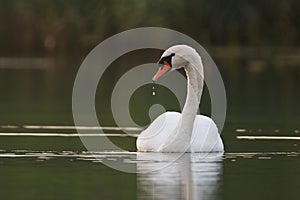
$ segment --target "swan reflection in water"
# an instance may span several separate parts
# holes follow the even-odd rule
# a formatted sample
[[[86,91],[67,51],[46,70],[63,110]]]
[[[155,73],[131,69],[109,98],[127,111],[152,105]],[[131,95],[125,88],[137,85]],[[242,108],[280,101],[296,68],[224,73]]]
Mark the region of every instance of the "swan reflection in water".
[[[218,195],[218,189],[222,173],[222,159],[223,153],[186,153],[181,156],[177,153],[137,153],[137,167],[138,173],[137,175],[138,199],[195,199],[199,200],[206,199],[216,199]]]

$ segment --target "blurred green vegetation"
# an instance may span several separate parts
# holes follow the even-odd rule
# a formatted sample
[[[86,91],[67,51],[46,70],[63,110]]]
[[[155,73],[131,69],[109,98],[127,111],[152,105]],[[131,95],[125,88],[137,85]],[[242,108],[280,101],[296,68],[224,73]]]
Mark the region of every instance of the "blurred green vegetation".
[[[216,63],[221,73],[225,84],[228,100],[228,106],[227,125],[231,129],[242,126],[269,127],[276,125],[293,130],[298,127],[300,107],[299,108],[300,95],[298,91],[300,76],[300,1],[293,0],[279,1],[249,1],[243,0],[239,1],[193,0],[188,1],[178,0],[169,1],[123,0],[71,0],[67,1],[57,0],[0,0],[0,71],[0,90],[2,94],[0,101],[0,120],[2,124],[25,124],[29,123],[54,124],[72,124],[72,88],[77,71],[83,59],[94,47],[107,38],[117,33],[133,28],[148,26],[163,27],[173,29],[188,35],[196,40],[205,47]],[[157,61],[162,51],[150,49],[139,51],[134,51],[120,57],[109,67],[100,81],[96,97],[96,107],[99,115],[103,116],[101,123],[109,125],[114,125],[110,107],[110,98],[113,87],[121,76],[133,67],[144,63]],[[143,95],[152,95],[148,88],[141,88],[131,102],[137,102],[142,99],[142,104],[135,103],[131,105],[132,117],[136,119],[137,123],[143,125],[148,122],[147,109],[141,111],[142,107],[147,108],[153,103],[153,98],[148,98],[144,101]],[[17,65],[6,66],[5,57],[41,57],[45,58],[43,65],[20,70],[24,64],[20,61],[11,60]],[[210,114],[210,103],[208,91],[204,91],[204,95],[202,103],[202,113]],[[155,101],[160,100],[164,103],[167,93],[160,92],[161,98],[157,97]],[[146,114],[141,118],[141,113]]]
[[[79,0],[62,1],[58,0],[0,0],[0,52],[1,56],[16,55],[41,55],[51,52],[67,54],[78,53],[89,50],[101,41],[114,34],[132,28],[147,26],[154,26],[170,28],[184,33],[199,41],[205,46],[299,46],[300,20],[300,2],[296,0],[288,0],[284,1],[276,0],[271,2],[266,0],[258,1],[243,0],[239,1],[195,0],[186,1],[180,0],[167,1],[161,0],[154,1],[138,0],[91,0],[87,1]]]

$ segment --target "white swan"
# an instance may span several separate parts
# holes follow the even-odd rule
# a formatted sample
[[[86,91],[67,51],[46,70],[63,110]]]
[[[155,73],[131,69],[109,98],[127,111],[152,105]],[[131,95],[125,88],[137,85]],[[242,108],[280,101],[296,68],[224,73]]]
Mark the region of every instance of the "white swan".
[[[201,115],[197,115],[197,112],[202,94],[204,74],[203,71],[203,66],[200,55],[192,48],[186,45],[177,45],[171,47],[164,52],[159,62],[160,66],[158,72],[153,76],[153,81],[155,81],[164,74],[170,71],[184,67],[187,77],[187,95],[185,104],[181,114],[176,112],[165,112],[153,121],[153,123],[138,136],[136,143],[138,151],[163,152],[220,152],[224,151],[224,146],[216,125],[211,118]]]

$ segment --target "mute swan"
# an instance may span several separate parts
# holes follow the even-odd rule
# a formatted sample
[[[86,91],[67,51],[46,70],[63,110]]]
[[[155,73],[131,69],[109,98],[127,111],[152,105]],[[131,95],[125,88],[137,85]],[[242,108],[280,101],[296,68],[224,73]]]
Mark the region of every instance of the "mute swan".
[[[223,143],[222,141],[216,125],[211,118],[201,115],[197,115],[197,110],[198,110],[203,88],[203,78],[204,80],[203,66],[200,55],[191,47],[186,45],[175,45],[166,50],[162,55],[159,61],[160,66],[157,72],[154,76],[152,80],[155,81],[163,75],[170,71],[184,67],[187,77],[187,95],[184,107],[181,114],[177,112],[166,112],[157,117],[148,128],[141,132],[137,139],[136,143],[138,151],[149,152],[220,152],[224,151]]]

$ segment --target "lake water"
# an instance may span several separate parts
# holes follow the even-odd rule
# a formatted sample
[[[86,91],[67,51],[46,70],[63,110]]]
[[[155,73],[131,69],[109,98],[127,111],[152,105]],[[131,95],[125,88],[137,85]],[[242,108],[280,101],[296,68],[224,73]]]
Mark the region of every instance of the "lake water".
[[[82,60],[62,59],[50,59],[16,60],[0,60],[0,175],[1,179],[0,184],[1,198],[6,199],[175,199],[299,199],[300,159],[300,136],[299,79],[299,67],[285,62],[280,66],[257,59],[240,58],[236,61],[219,57],[216,62],[224,65],[219,67],[225,83],[228,99],[228,109],[226,121],[222,136],[226,150],[224,154],[185,154],[174,162],[175,154],[167,154],[137,153],[135,146],[136,135],[141,131],[132,126],[131,135],[125,135],[117,128],[109,109],[111,92],[116,80],[132,66],[137,66],[133,54],[128,54],[113,64],[116,70],[111,69],[106,72],[108,77],[100,81],[96,99],[97,113],[102,116],[101,126],[105,126],[105,134],[97,137],[107,137],[125,151],[96,152],[92,155],[86,151],[74,128],[71,105],[74,78]],[[135,106],[142,112],[132,113],[133,118],[142,126],[149,123],[142,106],[152,103],[153,98],[163,98],[165,93],[159,86],[155,86],[155,96],[152,95],[152,85],[148,85],[135,95],[138,101],[139,96],[148,96]],[[139,173],[126,173],[110,168],[102,163],[107,160],[132,164]],[[205,90],[201,108],[203,114],[210,114],[210,103],[208,94]],[[160,52],[148,52],[150,60],[157,58]],[[91,128],[89,137],[94,137],[100,130]],[[136,56],[147,59],[141,52],[135,52]],[[160,170],[152,170],[164,165],[169,165]],[[152,75],[148,76],[150,84]],[[127,63],[123,67],[120,63]]]
[[[55,128],[63,128],[59,126],[30,126],[1,126],[0,155],[1,195],[7,199],[298,199],[299,192],[300,163],[299,138],[275,139],[262,138],[258,139],[237,139],[236,144],[232,143],[232,150],[224,153],[186,153],[177,160],[177,153],[139,153],[132,151],[93,152],[93,154],[86,151],[82,145],[77,133],[70,133]],[[120,161],[131,165],[136,168],[138,174],[121,172],[108,167],[102,163],[107,160],[114,162]],[[109,137],[113,140],[117,140],[122,144],[134,144],[136,136],[120,136],[120,131],[115,131],[99,137]],[[245,130],[238,130],[232,134],[242,135],[238,132]],[[263,149],[264,145],[267,151],[259,151],[255,149]],[[246,149],[242,151],[235,151],[235,149]],[[23,130],[17,132],[12,130]]]

